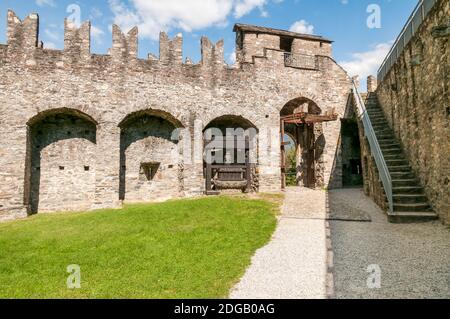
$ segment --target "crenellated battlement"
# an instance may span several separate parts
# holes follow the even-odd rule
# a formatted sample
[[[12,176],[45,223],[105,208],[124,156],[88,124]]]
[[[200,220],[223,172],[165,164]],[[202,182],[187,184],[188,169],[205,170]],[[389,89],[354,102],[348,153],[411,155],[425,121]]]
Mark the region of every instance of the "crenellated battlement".
[[[91,54],[91,22],[87,21],[78,26],[66,19],[64,23],[64,50],[45,49],[43,44],[39,39],[39,15],[35,13],[30,14],[23,21],[10,9],[7,14],[7,43],[5,51],[0,54],[1,64],[8,63],[22,65],[29,67],[54,66],[61,68],[100,67],[105,68],[119,66],[139,70],[145,70],[153,67],[178,69],[182,67],[202,71],[213,71],[216,77],[221,77],[219,70],[230,71],[224,60],[224,41],[221,40],[214,44],[206,37],[201,37],[201,61],[194,65],[189,57],[183,63],[183,37],[180,33],[171,39],[166,32],[160,32],[160,40],[159,57],[153,54],[149,54],[147,59],[140,59],[138,55],[139,47],[137,26],[133,28],[125,34],[118,25],[112,25],[112,46],[107,55]],[[249,65],[256,67],[262,63],[255,63],[255,59],[262,58],[277,67],[293,67],[289,64],[283,63],[283,53],[309,55],[313,58],[318,55],[331,57],[331,41],[317,36],[304,35],[285,31],[244,25],[240,24],[235,26],[236,40],[237,70],[248,69]],[[270,57],[266,55],[268,49],[274,52]]]
[[[110,51],[110,55],[114,61],[132,61],[136,59],[138,55],[138,28],[136,27],[132,28],[127,34],[124,34],[120,28],[120,27],[114,24],[112,27],[112,47]]]
[[[68,53],[66,56],[71,58],[75,61],[80,60],[85,61],[89,60],[91,54],[90,50],[91,30],[91,24],[89,21],[85,22],[78,28],[72,23],[66,19],[64,23],[64,51]]]
[[[35,13],[30,14],[22,21],[12,10],[8,10],[7,19],[7,44],[3,46],[4,52],[0,53],[0,58],[11,63],[24,64],[30,67],[37,66],[45,60],[45,65],[54,65],[60,67],[66,67],[91,64],[116,64],[141,66],[147,64],[152,65],[156,63],[163,67],[178,67],[183,65],[188,67],[201,66],[210,67],[215,65],[226,68],[224,57],[224,44],[222,40],[213,45],[207,37],[201,37],[201,61],[198,65],[194,65],[189,57],[183,64],[183,37],[180,33],[171,40],[166,32],[160,32],[160,47],[159,58],[150,52],[147,60],[138,58],[138,28],[134,27],[125,34],[118,25],[112,25],[112,46],[106,55],[91,54],[91,22],[87,21],[78,26],[66,19],[64,23],[64,50],[45,49],[43,43],[39,41],[39,15]]]
[[[222,65],[225,63],[224,60],[224,44],[223,40],[218,41],[214,46],[211,41],[206,37],[202,37],[201,41],[202,63],[204,65]]]
[[[168,64],[181,65],[183,62],[183,53],[182,49],[183,43],[183,38],[181,34],[179,34],[171,40],[166,32],[160,32],[160,56],[159,61],[164,64]]]
[[[37,13],[33,13],[28,16],[22,21],[12,10],[8,10],[7,19],[7,44],[11,49],[27,51],[33,50],[39,46],[42,46],[38,43],[39,31],[39,17]]]

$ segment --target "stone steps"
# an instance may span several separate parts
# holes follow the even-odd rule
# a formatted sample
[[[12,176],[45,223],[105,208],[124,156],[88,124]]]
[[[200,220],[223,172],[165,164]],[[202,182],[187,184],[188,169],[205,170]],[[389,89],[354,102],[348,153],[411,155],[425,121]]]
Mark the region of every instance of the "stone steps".
[[[382,122],[387,122],[385,118],[384,114],[380,114],[376,113],[377,114],[371,113],[368,112],[370,118],[373,122],[377,120],[384,121]]]
[[[384,119],[378,119],[376,118],[372,119],[371,117],[371,122],[373,126],[380,125],[388,124],[388,122]],[[369,116],[370,118],[370,115]]]
[[[392,179],[395,180],[413,179],[417,177],[415,175],[413,172],[409,171],[410,172],[390,172]]]
[[[429,202],[423,202],[415,203],[411,204],[397,203],[394,202],[394,212],[418,212],[416,213],[425,212],[429,213],[433,211],[428,203]]]
[[[399,204],[415,204],[424,203],[428,204],[427,201],[427,197],[423,194],[394,194],[393,197],[394,203]]]
[[[377,135],[379,143],[380,146],[387,145],[400,145],[397,142],[397,140],[391,136],[384,136],[378,137]]]
[[[385,124],[381,124],[373,125],[374,132],[375,131],[380,130],[387,129],[391,130],[388,124],[386,122]]]
[[[399,153],[401,154],[394,154],[388,155],[384,155],[385,160],[388,161],[405,160],[407,159],[403,156],[403,154]]]
[[[399,153],[402,152],[401,147],[398,143],[393,143],[388,141],[386,142],[380,141],[382,142],[379,142],[380,147],[382,151],[389,149],[397,149]]]
[[[389,167],[394,166],[392,167],[401,166],[410,166],[407,164],[409,164],[407,160],[403,158],[389,159],[385,158],[386,162],[388,166]]]
[[[393,166],[388,164],[389,173],[390,172],[412,172],[412,170],[410,166],[408,165]]]
[[[433,221],[438,219],[438,216],[433,212],[398,212],[394,213],[388,213],[388,221],[391,223],[409,223],[426,222]]]
[[[403,191],[404,193],[408,193],[409,188],[411,191],[418,190],[423,190],[423,186],[417,186],[419,182],[414,178],[410,178],[412,179],[396,179],[392,181],[392,186],[394,190],[399,188],[399,191]]]
[[[381,125],[383,126],[373,127],[375,132],[375,133],[386,134],[392,134],[390,135],[394,136],[394,133],[391,128],[387,125]]]
[[[381,147],[382,151],[387,150],[391,150],[395,149],[400,152],[402,152],[402,151],[401,147],[399,143],[395,142],[394,143],[389,141],[379,141],[380,149]]]
[[[399,147],[394,147],[388,148],[384,147],[386,148],[381,148],[384,155],[385,156],[395,156],[400,153],[401,153],[401,148]]]
[[[420,184],[407,159],[401,147],[382,110],[379,105],[377,97],[372,92],[369,96],[366,102],[367,112],[371,121],[381,149],[386,161],[392,179],[394,212],[388,212],[388,220],[395,223],[425,221],[434,220],[438,218],[437,214],[433,212],[423,188]]]

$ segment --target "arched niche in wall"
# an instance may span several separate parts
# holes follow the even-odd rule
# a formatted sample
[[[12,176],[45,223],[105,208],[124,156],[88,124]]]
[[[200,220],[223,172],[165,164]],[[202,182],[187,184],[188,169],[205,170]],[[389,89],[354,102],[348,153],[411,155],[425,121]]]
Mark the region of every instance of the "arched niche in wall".
[[[120,142],[120,174],[119,199],[131,202],[141,202],[167,199],[177,197],[183,192],[182,156],[179,141],[176,137],[179,128],[183,128],[182,123],[172,115],[163,111],[150,109],[129,114],[120,124],[121,133]]]
[[[217,135],[219,134],[224,137],[228,135],[234,135],[238,137],[248,137],[250,144],[250,156],[253,163],[255,164],[257,163],[258,147],[258,136],[259,132],[256,126],[249,120],[241,116],[233,115],[223,115],[212,120],[209,124],[205,126],[204,131],[204,136],[207,137],[212,134],[213,135]],[[205,143],[205,147],[209,146]]]
[[[27,151],[25,185],[25,204],[28,208],[29,215],[39,212],[77,210],[88,210],[94,204],[95,194],[96,148],[97,123],[91,116],[79,110],[67,108],[59,108],[41,112],[28,121]]]
[[[207,192],[210,187],[217,188],[222,187],[232,189],[241,189],[249,191],[257,191],[259,187],[258,182],[258,138],[259,132],[257,127],[249,120],[241,116],[235,115],[223,115],[212,120],[204,129],[204,165]],[[208,164],[223,166],[220,168],[209,168]],[[226,180],[228,176],[235,181],[223,181],[220,176],[224,176],[224,180]],[[246,172],[242,167],[246,165],[248,169]],[[216,180],[209,184],[208,179]],[[247,184],[244,183],[247,179]]]

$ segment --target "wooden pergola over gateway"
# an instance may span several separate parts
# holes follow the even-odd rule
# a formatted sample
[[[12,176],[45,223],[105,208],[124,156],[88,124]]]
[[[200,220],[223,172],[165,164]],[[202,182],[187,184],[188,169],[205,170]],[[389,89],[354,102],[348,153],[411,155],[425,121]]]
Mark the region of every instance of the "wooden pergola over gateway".
[[[334,109],[332,111],[327,113],[324,115],[311,114],[303,112],[296,113],[291,115],[281,116],[280,120],[281,134],[281,159],[282,181],[282,189],[286,189],[286,153],[285,146],[290,143],[283,141],[286,133],[285,129],[287,124],[292,124],[297,126],[302,125],[306,125],[310,127],[314,127],[314,124],[328,122],[337,121],[338,117]],[[314,134],[314,130],[312,130],[311,136],[308,137],[308,140],[311,140],[313,144],[315,140]],[[312,154],[312,159],[314,162],[314,154]]]

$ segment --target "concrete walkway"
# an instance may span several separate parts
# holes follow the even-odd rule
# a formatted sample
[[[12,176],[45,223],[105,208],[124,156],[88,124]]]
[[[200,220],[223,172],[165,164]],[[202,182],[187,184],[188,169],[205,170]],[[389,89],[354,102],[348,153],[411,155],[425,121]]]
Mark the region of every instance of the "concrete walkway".
[[[326,208],[326,191],[317,191],[301,188],[289,188],[286,192],[286,196],[278,226],[271,242],[266,246],[258,251],[253,258],[251,265],[242,279],[231,291],[230,298],[235,299],[319,299],[327,297],[327,277]]]

